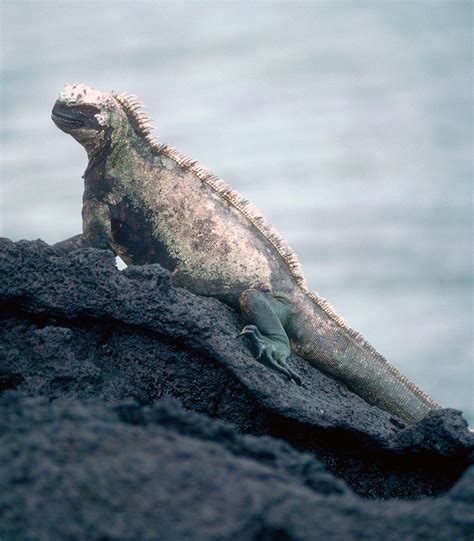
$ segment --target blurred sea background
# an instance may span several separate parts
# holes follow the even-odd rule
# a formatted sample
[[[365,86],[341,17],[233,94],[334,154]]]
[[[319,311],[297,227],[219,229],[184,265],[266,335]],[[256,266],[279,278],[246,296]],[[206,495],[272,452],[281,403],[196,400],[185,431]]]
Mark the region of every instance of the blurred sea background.
[[[157,125],[156,136],[202,162],[258,206],[298,253],[310,287],[330,300],[342,316],[392,362],[444,406],[460,408],[474,424],[472,343],[472,5],[470,1],[350,2],[246,3],[34,1],[1,1],[1,130],[2,150],[0,234],[14,240],[42,238],[51,244],[81,231],[82,174],[86,165],[86,153],[74,140],[55,128],[50,118],[50,110],[65,82],[83,82],[102,90],[126,91],[139,95]]]

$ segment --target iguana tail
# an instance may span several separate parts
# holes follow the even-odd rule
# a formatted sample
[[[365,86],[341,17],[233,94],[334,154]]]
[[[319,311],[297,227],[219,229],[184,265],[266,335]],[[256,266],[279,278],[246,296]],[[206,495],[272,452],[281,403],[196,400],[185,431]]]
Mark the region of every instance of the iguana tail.
[[[349,327],[326,300],[313,293],[302,293],[297,303],[299,311],[292,318],[288,331],[294,350],[319,369],[345,382],[348,387],[369,403],[399,417],[409,423],[418,422],[431,411],[441,407],[392,365],[379,353],[358,333]]]

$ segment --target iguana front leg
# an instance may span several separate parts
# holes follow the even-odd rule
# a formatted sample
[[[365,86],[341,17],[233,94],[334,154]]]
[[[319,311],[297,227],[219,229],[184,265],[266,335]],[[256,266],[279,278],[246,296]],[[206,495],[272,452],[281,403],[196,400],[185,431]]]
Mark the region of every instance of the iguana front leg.
[[[60,251],[68,253],[72,251],[76,250],[85,246],[83,234],[79,234],[62,241],[57,242],[53,246]]]
[[[112,249],[110,245],[111,235],[111,224],[108,206],[91,198],[84,201],[82,211],[83,233],[72,237],[54,244],[54,247],[66,252],[69,252],[84,247],[92,247],[100,249]]]
[[[243,314],[252,324],[245,326],[239,336],[248,335],[256,350],[256,358],[265,365],[284,375],[289,379],[293,379],[297,384],[301,386],[301,379],[289,366],[286,361],[290,354],[290,343],[283,326],[288,316],[288,310],[284,303],[260,291],[253,289],[248,289],[242,293],[239,299],[239,303]]]

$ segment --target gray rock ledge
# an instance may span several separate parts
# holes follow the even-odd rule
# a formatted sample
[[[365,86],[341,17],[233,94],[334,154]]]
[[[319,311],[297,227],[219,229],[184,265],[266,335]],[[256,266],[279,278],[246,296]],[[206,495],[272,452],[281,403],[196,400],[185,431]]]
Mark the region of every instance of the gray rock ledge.
[[[2,321],[0,347],[0,523],[0,539],[275,539],[428,539],[471,539],[474,527],[466,507],[473,503],[472,472],[473,440],[459,411],[446,409],[434,412],[415,426],[407,427],[398,419],[364,402],[340,383],[316,370],[296,355],[290,360],[305,380],[301,389],[255,362],[245,344],[234,339],[244,323],[234,311],[213,299],[199,297],[171,285],[170,273],[155,265],[117,270],[112,254],[88,248],[65,256],[41,241],[15,243],[0,239],[0,296]],[[402,497],[405,501],[372,501]]]

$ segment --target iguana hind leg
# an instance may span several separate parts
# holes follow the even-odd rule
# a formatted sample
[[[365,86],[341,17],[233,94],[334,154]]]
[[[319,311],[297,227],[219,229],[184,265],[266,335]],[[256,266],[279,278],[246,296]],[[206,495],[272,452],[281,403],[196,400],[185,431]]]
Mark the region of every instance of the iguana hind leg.
[[[286,318],[286,309],[283,303],[260,291],[253,289],[249,289],[240,294],[239,302],[243,315],[252,323],[244,327],[240,335],[245,335],[249,337],[256,351],[256,358],[263,364],[284,375],[301,386],[301,379],[289,366],[286,361],[290,354],[290,343],[282,323]]]

